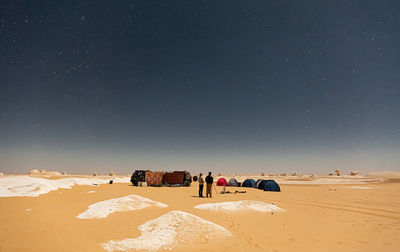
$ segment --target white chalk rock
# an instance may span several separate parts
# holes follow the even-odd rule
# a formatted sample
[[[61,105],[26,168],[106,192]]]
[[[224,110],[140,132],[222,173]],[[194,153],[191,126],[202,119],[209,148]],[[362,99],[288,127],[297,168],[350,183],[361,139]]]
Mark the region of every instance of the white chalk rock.
[[[114,176],[116,174],[114,172],[110,172],[109,175],[110,176]]]
[[[180,211],[172,211],[155,219],[149,221],[139,226],[139,228],[141,235],[137,237],[120,240],[112,240],[101,244],[106,251],[123,251],[128,250],[153,251],[164,250],[162,251],[172,250],[179,245],[192,243],[193,244],[198,244],[203,241],[207,241],[213,239],[219,239],[232,236],[232,233],[223,227],[194,215]]]
[[[27,174],[33,174],[31,175],[36,174],[40,173],[39,172],[39,171],[40,170],[34,169],[28,172],[30,173]]]
[[[154,206],[163,208],[168,207],[168,205],[158,202],[136,195],[130,195],[122,197],[110,199],[103,201],[90,205],[86,211],[79,214],[76,218],[83,219],[88,219],[105,218],[112,213],[129,211],[138,210],[149,207]]]

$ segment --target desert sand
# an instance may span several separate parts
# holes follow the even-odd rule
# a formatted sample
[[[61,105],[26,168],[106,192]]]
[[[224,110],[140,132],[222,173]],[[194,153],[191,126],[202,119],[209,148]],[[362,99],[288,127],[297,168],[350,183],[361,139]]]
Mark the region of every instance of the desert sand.
[[[129,251],[213,251],[398,251],[400,247],[400,184],[398,180],[383,179],[377,174],[370,176],[311,177],[305,176],[272,177],[280,184],[282,192],[266,192],[251,188],[242,188],[246,193],[216,194],[214,189],[212,198],[197,198],[198,184],[194,181],[190,187],[133,187],[129,182],[129,177],[116,179],[115,183],[107,185],[108,176],[81,176],[77,179],[70,176],[48,177],[35,180],[32,187],[14,181],[27,181],[31,178],[38,179],[34,176],[4,176],[0,178],[0,225],[0,251],[111,251],[118,249]],[[259,178],[255,176],[237,175],[239,182],[248,177]],[[226,186],[226,190],[233,192],[239,188]],[[220,192],[223,187],[215,187]],[[3,186],[8,183],[16,186]]]

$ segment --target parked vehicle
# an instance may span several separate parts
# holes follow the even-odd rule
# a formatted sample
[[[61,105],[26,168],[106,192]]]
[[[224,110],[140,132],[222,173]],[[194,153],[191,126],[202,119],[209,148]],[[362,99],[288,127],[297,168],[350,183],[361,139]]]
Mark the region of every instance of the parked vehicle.
[[[146,180],[146,172],[149,170],[134,170],[136,171],[132,174],[130,182],[131,180],[131,182],[134,186],[138,186],[138,182],[145,182]]]

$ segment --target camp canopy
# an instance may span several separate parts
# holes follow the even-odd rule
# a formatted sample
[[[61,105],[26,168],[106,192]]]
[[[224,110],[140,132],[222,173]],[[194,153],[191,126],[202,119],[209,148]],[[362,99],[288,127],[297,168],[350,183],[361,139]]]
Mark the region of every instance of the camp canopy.
[[[239,185],[236,179],[235,178],[231,178],[228,183],[228,186],[233,186],[237,187]]]
[[[219,178],[221,179],[218,179],[217,184],[217,186],[224,186],[228,185],[227,181],[223,178]]]
[[[251,187],[255,188],[256,186],[256,181],[252,179],[247,179],[243,182],[242,187]]]
[[[275,191],[280,192],[280,188],[278,184],[273,180],[265,180],[263,187],[264,191]]]

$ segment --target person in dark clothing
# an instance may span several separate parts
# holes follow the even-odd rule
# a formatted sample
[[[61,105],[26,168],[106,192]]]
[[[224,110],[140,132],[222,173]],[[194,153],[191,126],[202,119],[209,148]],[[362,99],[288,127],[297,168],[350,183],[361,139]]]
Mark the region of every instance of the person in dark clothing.
[[[201,174],[200,172],[198,180],[199,186],[199,197],[203,197],[203,190],[204,184],[204,180],[202,176],[202,172]]]
[[[207,198],[209,194],[211,199],[212,195],[211,190],[212,192],[213,177],[210,175],[213,173],[209,172],[208,176],[206,176],[205,180],[207,185],[206,190],[206,196]]]

